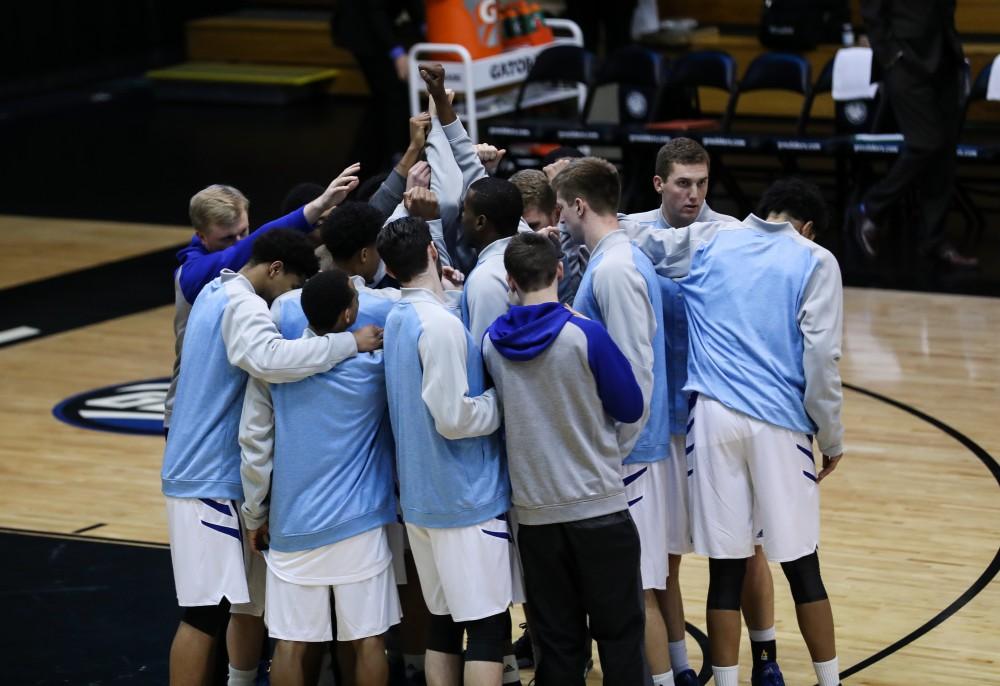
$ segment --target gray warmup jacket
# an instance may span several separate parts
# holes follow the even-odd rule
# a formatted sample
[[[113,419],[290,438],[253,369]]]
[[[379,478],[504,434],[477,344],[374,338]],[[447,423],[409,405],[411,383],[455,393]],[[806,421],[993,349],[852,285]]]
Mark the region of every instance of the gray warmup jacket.
[[[582,520],[628,510],[620,466],[626,453],[619,441],[616,422],[633,423],[643,415],[643,397],[629,363],[603,327],[556,302],[527,306],[514,306],[490,326],[483,341],[483,358],[496,387],[502,406],[513,503],[520,525],[540,525]]]

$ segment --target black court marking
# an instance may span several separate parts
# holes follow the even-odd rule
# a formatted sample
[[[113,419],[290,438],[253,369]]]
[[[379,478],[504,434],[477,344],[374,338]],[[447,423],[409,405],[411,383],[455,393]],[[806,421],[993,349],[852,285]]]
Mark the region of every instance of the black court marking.
[[[26,531],[0,530],[0,542],[8,562],[0,568],[0,600],[5,610],[5,621],[0,624],[0,644],[9,659],[4,661],[4,683],[52,686],[59,684],[90,684],[97,686],[124,684],[166,684],[168,679],[168,651],[179,617],[173,590],[170,554],[163,546],[136,545],[76,535],[37,535]]]
[[[889,646],[840,673],[842,679],[849,677],[893,654],[931,631],[956,613],[987,587],[992,580],[1000,573],[1000,545],[997,552],[988,566],[969,588],[954,601],[927,622]],[[964,446],[977,457],[990,472],[1000,487],[1000,465],[995,458],[974,441],[949,425],[909,405],[872,391],[851,384],[843,383],[844,387],[890,405],[910,414],[942,431]]]
[[[177,266],[176,253],[182,245],[168,248],[0,290],[0,331],[25,326],[40,329],[38,335],[0,343],[0,348],[25,342],[173,303],[174,297],[171,275]]]
[[[840,673],[841,680],[850,677],[895,653],[933,630],[959,611],[990,584],[1000,573],[1000,545],[990,564],[971,586],[954,601],[932,618],[916,629],[892,644]],[[883,402],[910,414],[940,430],[964,446],[983,463],[1000,486],[1000,463],[977,443],[949,425],[909,405],[872,391],[844,382],[843,387]],[[712,677],[709,646],[707,636],[691,624],[687,624],[687,630],[697,641],[702,650],[704,662],[698,676],[700,684],[707,684]]]
[[[80,534],[98,529],[99,528],[106,526],[106,523],[97,523],[92,525],[78,529],[72,532],[74,534]]]
[[[698,680],[700,684],[707,684],[712,677],[712,672],[710,656],[710,648],[707,635],[697,627],[689,623],[686,623],[686,632],[697,642],[702,654],[702,666],[697,675]]]
[[[52,538],[76,541],[85,541],[91,543],[103,543],[117,545],[124,545],[169,550],[169,544],[131,539],[124,539],[82,535],[76,532],[64,533],[8,527],[0,527],[0,536],[5,534],[31,536],[42,538]]]

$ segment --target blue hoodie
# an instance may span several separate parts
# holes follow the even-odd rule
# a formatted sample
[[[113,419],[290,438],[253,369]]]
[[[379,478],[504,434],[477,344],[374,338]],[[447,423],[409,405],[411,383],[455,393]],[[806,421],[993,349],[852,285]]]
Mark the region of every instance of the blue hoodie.
[[[555,302],[513,307],[493,323],[483,341],[484,361],[496,385],[504,413],[504,424],[513,503],[521,524],[538,525],[587,519],[628,509],[620,471],[630,430],[619,437],[620,426],[638,421],[643,415],[643,395],[628,361],[602,326]]]

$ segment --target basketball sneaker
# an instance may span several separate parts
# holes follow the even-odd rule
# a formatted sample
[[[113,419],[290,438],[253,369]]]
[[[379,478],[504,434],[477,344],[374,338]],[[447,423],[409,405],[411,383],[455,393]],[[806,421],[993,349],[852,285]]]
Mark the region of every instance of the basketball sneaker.
[[[699,686],[700,683],[696,673],[693,669],[687,669],[674,676],[674,682],[675,686]]]
[[[776,662],[769,662],[751,676],[751,686],[786,686],[782,674]]]

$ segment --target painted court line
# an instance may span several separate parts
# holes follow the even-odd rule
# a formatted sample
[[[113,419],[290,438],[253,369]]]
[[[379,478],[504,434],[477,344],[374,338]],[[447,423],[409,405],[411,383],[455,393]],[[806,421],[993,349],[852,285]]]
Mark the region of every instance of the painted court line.
[[[14,328],[8,329],[0,332],[0,345],[14,341],[38,335],[41,331],[37,328],[26,326],[19,326]]]

